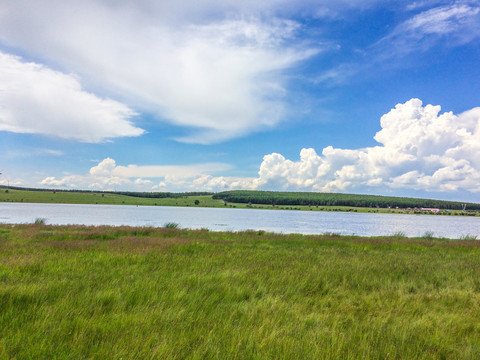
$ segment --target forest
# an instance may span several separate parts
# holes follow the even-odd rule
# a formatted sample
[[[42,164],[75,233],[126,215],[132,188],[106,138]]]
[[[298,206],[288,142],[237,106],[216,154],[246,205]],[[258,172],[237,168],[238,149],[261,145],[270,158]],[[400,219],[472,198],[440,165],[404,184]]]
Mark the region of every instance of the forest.
[[[480,210],[480,204],[430,199],[426,199],[399,197],[334,193],[296,192],[256,191],[239,190],[237,191],[229,191],[217,193],[213,195],[213,199],[221,199],[227,202],[236,203],[264,204],[277,205],[333,206],[342,206],[382,208],[395,207],[404,209],[409,208],[436,208],[450,210],[462,210],[465,206],[467,210]]]

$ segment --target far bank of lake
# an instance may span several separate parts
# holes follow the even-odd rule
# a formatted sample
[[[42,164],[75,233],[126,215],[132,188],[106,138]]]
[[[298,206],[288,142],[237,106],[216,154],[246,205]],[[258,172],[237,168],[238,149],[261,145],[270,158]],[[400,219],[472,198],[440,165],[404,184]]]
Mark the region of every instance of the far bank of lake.
[[[440,200],[418,199],[348,194],[266,192],[271,198],[267,200],[263,198],[251,201],[242,200],[238,198],[226,199],[215,198],[212,194],[192,193],[146,193],[141,196],[134,196],[129,192],[105,192],[74,190],[68,191],[45,189],[37,189],[7,188],[0,186],[0,202],[29,203],[87,204],[110,205],[166,206],[187,207],[250,209],[258,209],[304,211],[344,212],[430,215],[435,211],[436,215],[451,216],[480,216],[480,204],[471,203],[464,204]],[[315,197],[320,195],[330,197],[324,205],[315,204],[319,199]],[[232,191],[227,193],[244,193],[262,196],[265,192]],[[294,202],[284,200],[285,195],[293,196]],[[346,202],[345,197],[353,197]],[[400,206],[395,206],[396,201]],[[467,206],[462,210],[463,205]],[[308,200],[305,204],[306,196]]]

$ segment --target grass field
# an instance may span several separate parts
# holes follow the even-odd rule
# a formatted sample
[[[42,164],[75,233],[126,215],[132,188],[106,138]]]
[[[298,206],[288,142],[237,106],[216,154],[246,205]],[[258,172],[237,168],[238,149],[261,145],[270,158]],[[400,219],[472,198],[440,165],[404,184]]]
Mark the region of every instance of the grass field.
[[[408,213],[403,209],[372,208],[366,207],[332,206],[305,206],[301,205],[289,206],[261,204],[227,203],[219,199],[213,199],[211,195],[193,196],[189,196],[178,198],[144,198],[121,195],[112,193],[88,192],[38,191],[9,189],[0,188],[0,202],[50,203],[93,204],[126,205],[169,206],[215,207],[268,209],[281,210],[325,211],[384,213],[394,213],[403,214]],[[466,215],[461,211],[453,210],[447,215]],[[199,204],[194,204],[197,199]],[[471,213],[474,216],[479,214]]]
[[[229,233],[159,228],[52,226],[39,225],[0,225],[0,359],[474,359],[480,357],[480,242],[424,238],[384,237],[374,238],[342,237],[335,235],[312,236],[271,234],[262,232]]]
[[[60,203],[83,204],[98,204],[121,205],[139,205],[162,206],[195,206],[195,200],[200,201],[198,206],[207,207],[215,207],[224,206],[223,200],[215,200],[210,196],[191,196],[179,198],[143,198],[121,195],[112,193],[90,192],[75,192],[49,191],[37,191],[9,189],[7,193],[5,189],[0,189],[0,202],[16,202],[39,203]]]

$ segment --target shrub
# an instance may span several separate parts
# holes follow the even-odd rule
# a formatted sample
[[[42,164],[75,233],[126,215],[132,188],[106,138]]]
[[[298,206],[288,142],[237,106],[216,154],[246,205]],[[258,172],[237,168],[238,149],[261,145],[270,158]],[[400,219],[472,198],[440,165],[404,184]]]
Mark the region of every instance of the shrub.
[[[463,240],[470,241],[478,240],[478,239],[477,235],[473,235],[467,234],[465,235],[464,235],[459,239]]]
[[[326,232],[322,235],[328,237],[340,237],[341,235],[340,233],[332,232]]]
[[[164,228],[176,229],[179,228],[179,224],[174,222],[168,222],[164,224]]]
[[[430,231],[426,231],[423,235],[422,238],[427,239],[432,239],[434,237],[434,233]]]
[[[39,225],[45,225],[46,223],[46,219],[44,218],[36,218],[34,222],[34,224]]]

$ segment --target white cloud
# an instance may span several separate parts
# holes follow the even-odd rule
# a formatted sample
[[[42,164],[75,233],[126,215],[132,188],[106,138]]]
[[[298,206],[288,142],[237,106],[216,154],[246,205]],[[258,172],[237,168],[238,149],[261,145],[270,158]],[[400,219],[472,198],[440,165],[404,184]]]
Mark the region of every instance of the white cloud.
[[[89,172],[92,176],[96,177],[105,176],[110,176],[115,169],[116,167],[116,161],[110,158],[106,158],[97,165],[91,168]]]
[[[54,186],[61,186],[66,184],[69,179],[69,177],[65,177],[61,179],[57,179],[54,177],[47,177],[40,182],[41,185]]]
[[[60,150],[50,149],[40,149],[37,151],[41,154],[45,154],[53,156],[61,156],[65,153],[64,152]]]
[[[440,4],[445,3],[445,0],[425,0],[421,1],[415,1],[406,5],[405,9],[408,11],[413,11],[424,8],[427,8],[440,5]]]
[[[411,61],[405,61],[405,56],[422,54],[436,47],[449,48],[465,45],[480,39],[480,6],[477,1],[457,1],[453,2],[442,0],[428,0],[417,2],[412,2],[406,6],[406,11],[416,11],[416,15],[411,15],[408,19],[393,27],[393,30],[370,46],[364,49],[355,49],[356,53],[362,55],[363,61],[339,64],[322,72],[312,79],[312,83],[332,86],[344,84],[353,77],[374,73],[374,76],[378,76],[379,71],[397,67],[412,66]]]
[[[90,175],[97,177],[100,176],[112,176],[124,178],[132,178],[136,177],[145,178],[156,178],[160,177],[181,178],[189,178],[205,172],[215,172],[228,170],[231,166],[221,163],[212,163],[188,165],[156,166],[144,166],[132,165],[124,166],[116,165],[116,161],[110,158],[106,158],[97,165],[90,169]]]
[[[182,187],[192,183],[191,179],[203,177],[206,174],[230,170],[230,165],[221,163],[211,163],[187,165],[157,166],[145,166],[131,165],[125,166],[117,165],[114,159],[106,158],[90,169],[88,174],[70,174],[59,178],[51,176],[45,178],[39,182],[40,185],[51,186],[59,186],[71,188],[85,189],[86,188],[102,190],[107,189],[111,190],[116,189],[147,191],[155,190],[158,188],[151,179],[160,179],[171,187],[181,191]]]
[[[138,185],[149,185],[153,182],[152,181],[143,179],[141,178],[136,178],[138,179],[134,180],[134,183]]]
[[[0,131],[40,134],[87,142],[100,142],[110,138],[125,136],[136,136],[142,134],[144,130],[134,127],[129,119],[136,114],[124,104],[108,99],[102,99],[83,90],[77,79],[73,76],[54,71],[44,66],[33,63],[23,62],[20,58],[0,52]],[[51,154],[58,155],[57,151],[46,150]]]
[[[299,23],[275,17],[262,17],[261,13],[277,9],[282,5],[289,7],[287,0],[260,5],[255,2],[229,2],[208,1],[200,5],[189,2],[155,1],[122,2],[98,1],[67,2],[58,0],[46,0],[35,4],[26,0],[0,4],[0,40],[6,44],[79,74],[90,86],[122,99],[136,108],[156,114],[158,118],[190,129],[191,133],[178,139],[186,142],[209,143],[230,138],[272,126],[282,120],[286,82],[285,72],[303,60],[316,54],[320,50],[295,39]]]
[[[389,57],[393,54],[401,54],[409,53],[413,51],[424,51],[430,48],[440,40],[449,40],[443,45],[450,46],[456,46],[465,44],[474,40],[480,38],[480,6],[477,4],[469,4],[463,1],[458,1],[454,3],[446,6],[437,6],[421,12],[415,15],[406,21],[400,24],[387,36],[380,41],[376,46],[381,49],[388,48],[384,55]]]
[[[9,186],[19,186],[23,185],[23,181],[20,179],[12,179],[12,180],[5,178],[0,178],[0,185]]]
[[[63,151],[55,149],[41,148],[33,148],[25,147],[21,150],[17,149],[10,149],[2,153],[2,157],[4,161],[9,160],[17,158],[21,158],[44,157],[50,157],[54,156],[56,157],[64,155]]]
[[[440,113],[440,106],[424,105],[418,98],[399,105],[380,118],[381,130],[373,137],[380,145],[358,149],[343,149],[326,146],[319,155],[314,149],[301,149],[299,161],[290,160],[277,153],[264,155],[257,177],[236,177],[216,176],[212,174],[228,170],[229,166],[225,164],[201,164],[186,166],[120,166],[112,159],[108,158],[91,168],[88,175],[69,175],[62,178],[47,177],[40,184],[47,185],[105,189],[117,186],[147,191],[157,190],[162,191],[219,191],[235,189],[255,189],[335,192],[368,192],[382,194],[389,189],[394,192],[400,189],[440,193],[462,191],[473,193],[480,193],[480,107],[456,115],[451,112]]]
[[[264,156],[257,178],[246,178],[242,179],[205,176],[196,180],[196,184],[207,189],[217,190],[234,188],[336,192],[354,192],[373,191],[380,194],[388,189],[420,190],[430,192],[448,192],[460,190],[475,193],[480,191],[480,108],[473,109],[457,116],[450,112],[440,114],[440,106],[424,105],[417,99],[413,99],[403,104],[399,104],[381,119],[382,128],[374,137],[382,145],[360,149],[337,149],[330,146],[323,149],[320,155],[313,149],[302,149],[299,161],[292,161],[277,153]]]
[[[461,3],[457,3],[450,6],[433,8],[417,15],[400,26],[402,30],[410,32],[412,36],[423,36],[429,34],[444,34],[456,32],[471,24],[472,20],[474,20],[480,11],[479,7],[472,7]]]
[[[191,182],[190,186],[194,189],[199,189],[209,191],[221,191],[226,190],[237,189],[254,190],[258,188],[260,184],[259,179],[255,178],[229,177],[219,176],[221,177],[214,177],[210,175],[203,175],[196,178]]]

